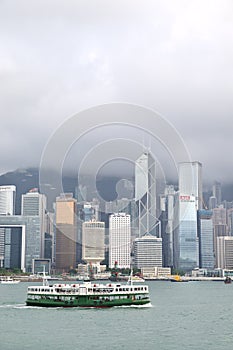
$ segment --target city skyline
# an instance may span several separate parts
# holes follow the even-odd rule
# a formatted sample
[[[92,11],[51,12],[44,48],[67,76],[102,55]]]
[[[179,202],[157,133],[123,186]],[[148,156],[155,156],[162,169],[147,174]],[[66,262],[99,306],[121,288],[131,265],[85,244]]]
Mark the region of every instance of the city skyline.
[[[16,192],[16,185],[0,186],[2,215],[0,214],[2,262],[3,267],[13,267],[13,248],[19,261],[14,263],[23,270],[30,271],[40,260],[49,262],[54,269],[59,272],[73,270],[83,262],[101,272],[100,262],[109,258],[109,267],[113,268],[117,264],[119,268],[129,268],[133,262],[137,268],[143,262],[145,268],[171,268],[189,272],[198,268],[211,271],[211,267],[224,269],[224,261],[227,268],[231,268],[231,258],[233,262],[233,252],[227,248],[220,248],[221,237],[232,237],[233,202],[222,201],[221,183],[214,182],[209,202],[212,207],[207,208],[202,196],[202,164],[198,162],[180,162],[179,167],[179,187],[175,190],[174,185],[167,185],[162,193],[157,193],[155,185],[157,167],[150,153],[143,152],[135,163],[135,196],[131,198],[125,198],[119,199],[114,202],[105,203],[105,212],[101,208],[101,203],[94,197],[91,202],[86,199],[76,200],[80,195],[80,188],[76,185],[75,198],[72,193],[60,193],[53,205],[53,212],[49,212],[46,205],[47,199],[45,194],[40,194],[38,188],[32,188],[25,194],[21,194],[21,211],[19,216],[14,214],[14,200]],[[141,221],[144,217],[144,211],[156,210],[155,203],[159,203],[160,214],[158,218],[159,230],[151,230],[149,216],[146,220],[141,233]],[[123,183],[126,191],[130,194],[132,189],[127,181]],[[153,259],[147,256],[146,246],[149,253],[153,255]],[[148,267],[149,260],[155,261]],[[14,233],[11,228],[18,228]],[[143,248],[140,251],[138,244]]]

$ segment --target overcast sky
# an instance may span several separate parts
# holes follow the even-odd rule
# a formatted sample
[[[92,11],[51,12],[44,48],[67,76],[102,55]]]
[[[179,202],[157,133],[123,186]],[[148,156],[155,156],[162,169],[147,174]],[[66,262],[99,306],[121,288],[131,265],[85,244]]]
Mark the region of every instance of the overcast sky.
[[[229,0],[188,0],[179,1],[153,0],[149,1],[125,0],[72,0],[0,0],[0,92],[1,134],[0,141],[0,174],[18,168],[38,165],[44,148],[52,133],[69,117],[87,108],[106,103],[122,102],[140,105],[157,111],[171,123],[183,139],[193,159],[202,162],[204,179],[226,181],[233,181],[233,163],[232,159],[233,139],[233,1]]]

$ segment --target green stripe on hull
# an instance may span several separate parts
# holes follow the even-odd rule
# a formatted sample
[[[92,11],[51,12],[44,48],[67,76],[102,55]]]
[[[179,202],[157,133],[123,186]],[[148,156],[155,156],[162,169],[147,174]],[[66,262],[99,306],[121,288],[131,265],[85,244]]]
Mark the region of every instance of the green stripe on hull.
[[[102,300],[91,300],[87,297],[79,297],[79,300],[61,301],[44,299],[36,300],[27,299],[26,304],[28,306],[50,307],[103,307],[101,308],[108,307],[121,306],[142,305],[150,303],[150,299],[148,298],[140,299],[136,299],[134,300],[130,298],[122,299],[115,299],[110,301]]]

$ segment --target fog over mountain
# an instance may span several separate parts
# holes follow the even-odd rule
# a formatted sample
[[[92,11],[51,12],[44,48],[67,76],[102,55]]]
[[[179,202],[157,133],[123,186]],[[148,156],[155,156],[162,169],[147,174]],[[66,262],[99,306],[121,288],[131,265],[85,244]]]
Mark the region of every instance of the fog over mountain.
[[[39,167],[44,149],[55,133],[69,117],[91,107],[116,102],[143,106],[160,114],[180,137],[190,154],[190,159],[202,161],[204,183],[210,183],[215,180],[230,184],[233,179],[233,163],[229,155],[233,145],[232,137],[233,93],[233,2],[229,0],[145,0],[120,0],[115,2],[104,0],[52,0],[48,1],[13,0],[0,2],[0,90],[1,120],[0,155],[0,175],[18,168]],[[126,127],[116,128],[110,116],[112,129],[87,130],[75,147],[68,145],[66,158],[62,162],[71,164],[70,168],[76,169],[91,149],[100,143],[118,138],[131,139],[133,137],[141,146],[152,147],[154,154],[163,160],[158,145],[153,145],[153,139],[144,131],[139,132]],[[164,157],[163,168],[167,178],[174,176],[176,163],[173,170]],[[118,169],[118,173],[124,173],[124,168]],[[81,127],[85,120],[79,119]]]

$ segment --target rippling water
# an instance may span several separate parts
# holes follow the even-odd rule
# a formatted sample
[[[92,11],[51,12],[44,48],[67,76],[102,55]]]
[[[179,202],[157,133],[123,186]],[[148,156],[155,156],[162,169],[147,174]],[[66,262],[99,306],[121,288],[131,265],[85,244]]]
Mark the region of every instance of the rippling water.
[[[106,309],[52,309],[29,307],[25,307],[26,290],[29,283],[21,283],[17,285],[0,285],[0,350],[24,350],[28,349],[39,350],[43,349],[56,350],[76,349],[81,350],[91,349],[100,350],[110,349],[159,350],[193,349],[198,350],[226,350],[231,349],[233,341],[233,302],[233,284],[227,286],[222,282],[194,282],[182,283],[160,282],[148,282],[152,305],[140,307],[121,307]]]

